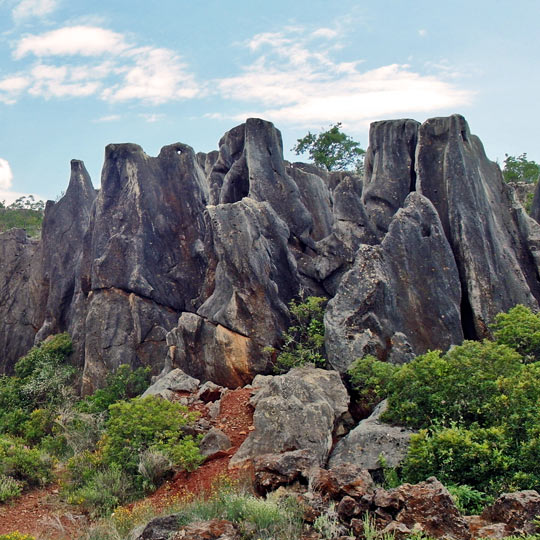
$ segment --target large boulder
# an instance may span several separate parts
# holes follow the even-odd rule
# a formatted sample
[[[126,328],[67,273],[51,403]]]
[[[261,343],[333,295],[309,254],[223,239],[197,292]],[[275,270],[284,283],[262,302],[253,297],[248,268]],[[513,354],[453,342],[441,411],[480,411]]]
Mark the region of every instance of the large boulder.
[[[340,465],[353,464],[362,468],[374,471],[382,468],[381,455],[384,460],[385,465],[392,468],[399,466],[407,455],[410,439],[413,432],[403,427],[390,425],[381,421],[380,417],[386,408],[386,401],[383,401],[374,411],[371,416],[360,422],[357,426],[338,442],[333,450],[328,463],[329,469]]]
[[[326,349],[331,367],[343,373],[356,358],[371,354],[394,363],[403,363],[430,349],[447,349],[463,340],[460,311],[461,289],[456,264],[436,211],[428,199],[417,193],[411,193],[405,201],[404,207],[397,212],[382,243],[377,246],[362,245],[356,254],[356,259],[352,268],[342,279],[335,297],[330,300],[325,315]]]
[[[540,227],[524,214],[523,208],[515,201],[512,189],[504,183],[499,166],[488,160],[480,140],[470,133],[466,120],[458,114],[449,117],[428,119],[419,129],[417,152],[417,189],[432,201],[438,212],[446,235],[453,251],[463,286],[462,308],[466,337],[490,337],[489,326],[498,312],[506,311],[518,303],[537,309],[540,296],[540,285],[537,260],[540,236]],[[533,222],[526,224],[527,232],[519,222]]]
[[[259,455],[305,449],[310,450],[314,455],[319,465],[324,465],[332,446],[332,436],[342,417],[348,411],[349,397],[338,373],[307,366],[294,369],[283,375],[264,378],[262,387],[252,398],[251,402],[255,408],[253,420],[255,428],[241,446],[231,461],[231,466],[236,466]]]

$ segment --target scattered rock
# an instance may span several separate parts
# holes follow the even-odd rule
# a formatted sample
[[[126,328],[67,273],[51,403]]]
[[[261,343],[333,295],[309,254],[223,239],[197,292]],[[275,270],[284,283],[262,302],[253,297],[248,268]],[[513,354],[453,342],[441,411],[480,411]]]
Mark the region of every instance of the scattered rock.
[[[225,452],[226,450],[230,449],[232,445],[231,441],[227,435],[217,428],[211,428],[201,441],[199,446],[201,453],[205,458],[210,459]]]
[[[158,395],[166,399],[171,400],[175,397],[175,392],[179,391],[188,392],[193,392],[198,388],[200,381],[188,375],[180,369],[176,368],[154,382],[142,395],[143,398],[149,395]]]
[[[310,450],[303,449],[277,454],[266,454],[256,457],[253,461],[255,479],[254,480],[254,487],[258,493],[263,494],[276,490],[279,486],[283,486],[291,484],[296,481],[301,481],[307,484],[312,474],[318,467],[318,461],[316,457]]]
[[[403,427],[393,426],[380,421],[380,416],[386,410],[387,404],[384,400],[373,412],[371,416],[361,422],[347,435],[337,443],[329,459],[329,469],[342,464],[351,463],[368,470],[373,471],[381,469],[380,457],[383,456],[387,466],[393,468],[399,465],[407,454],[410,438],[413,432]]]
[[[319,469],[314,474],[312,482],[315,489],[335,500],[348,496],[358,499],[366,497],[370,499],[374,492],[375,486],[371,476],[368,471],[357,466],[349,464],[342,464],[328,470],[324,469]]]
[[[490,506],[483,511],[481,517],[486,520],[495,523],[505,522],[508,535],[523,535],[534,534],[540,532],[540,526],[535,522],[540,514],[540,494],[534,490],[519,491],[521,492],[507,493],[502,495]]]

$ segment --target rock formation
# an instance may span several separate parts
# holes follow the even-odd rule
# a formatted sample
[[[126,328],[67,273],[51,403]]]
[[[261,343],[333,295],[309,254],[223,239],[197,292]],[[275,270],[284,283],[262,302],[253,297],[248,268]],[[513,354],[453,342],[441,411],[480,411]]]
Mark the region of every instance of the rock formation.
[[[343,373],[357,356],[369,353],[398,364],[433,347],[445,349],[467,337],[487,337],[494,315],[519,303],[537,308],[540,297],[539,264],[540,225],[527,216],[506,185],[497,166],[486,159],[480,140],[471,134],[462,116],[431,119],[421,125],[412,120],[379,121],[372,126],[363,179],[351,173],[323,171],[311,165],[284,162],[280,132],[269,122],[253,118],[225,133],[214,153],[198,154],[180,142],[164,147],[157,157],[151,157],[135,144],[115,144],[107,146],[100,192],[95,191],[81,161],[73,161],[70,185],[61,201],[47,203],[41,241],[29,240],[21,230],[0,234],[0,370],[7,373],[31,345],[56,332],[69,331],[75,341],[74,361],[83,369],[82,386],[85,393],[102,384],[105,374],[123,364],[151,366],[154,374],[180,368],[193,377],[233,387],[249,383],[257,373],[268,373],[273,363],[269,347],[279,347],[282,334],[289,324],[288,302],[299,295],[314,294],[330,298],[326,319],[327,350],[331,365]]]

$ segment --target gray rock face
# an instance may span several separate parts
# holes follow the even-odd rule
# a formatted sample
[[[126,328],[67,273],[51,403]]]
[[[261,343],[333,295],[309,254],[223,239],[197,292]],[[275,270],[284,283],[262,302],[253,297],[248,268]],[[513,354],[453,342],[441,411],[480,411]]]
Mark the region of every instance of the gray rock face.
[[[40,295],[38,311],[41,315],[40,328],[36,336],[36,342],[40,342],[50,335],[67,330],[74,337],[76,361],[82,366],[84,362],[84,299],[78,279],[80,275],[84,238],[89,225],[92,207],[97,196],[83,162],[78,160],[72,160],[69,186],[63,197],[57,202],[48,201],[44,216],[40,251],[41,263],[38,272],[40,283]]]
[[[489,337],[488,326],[497,313],[507,310],[518,303],[537,309],[540,292],[536,256],[537,246],[521,234],[516,219],[511,189],[503,183],[502,175],[497,165],[486,158],[482,144],[476,136],[470,134],[469,128],[464,118],[456,114],[447,118],[435,118],[427,121],[419,128],[417,154],[417,189],[432,201],[438,212],[457,264],[463,286],[462,310],[467,337]]]
[[[330,297],[326,321],[327,350],[332,366],[343,372],[356,357],[371,353],[391,362],[403,362],[428,349],[445,349],[467,337],[484,337],[495,314],[518,303],[537,308],[540,297],[540,225],[526,215],[510,189],[503,185],[498,167],[487,160],[478,139],[470,134],[462,116],[430,120],[420,126],[412,120],[381,121],[372,125],[364,181],[352,173],[323,171],[312,165],[286,163],[283,159],[281,135],[271,123],[254,118],[224,134],[217,151],[196,155],[190,147],[179,143],[164,147],[156,158],[148,156],[135,144],[115,144],[107,146],[101,189],[97,197],[82,163],[74,160],[69,188],[61,201],[47,205],[41,242],[26,239],[22,231],[0,234],[0,371],[7,371],[33,344],[56,332],[69,331],[75,343],[74,361],[83,369],[83,391],[88,392],[103,383],[105,374],[123,364],[152,366],[154,375],[177,367],[202,381],[211,380],[229,388],[249,383],[257,373],[269,373],[273,359],[265,346],[279,347],[289,321],[288,302],[302,293]]]
[[[312,451],[320,466],[325,463],[332,445],[332,435],[343,415],[348,411],[349,397],[338,373],[311,367],[294,368],[284,375],[265,378],[262,387],[253,397],[251,401],[255,407],[254,418],[255,429],[244,442],[231,460],[231,466],[237,465],[258,455],[305,449]]]
[[[231,448],[232,444],[228,436],[220,430],[216,428],[212,428],[204,437],[200,443],[199,447],[202,455],[206,458],[210,458],[218,454]]]
[[[365,182],[363,194],[363,200],[368,214],[372,222],[381,236],[385,234],[394,214],[402,207],[406,197],[410,192],[415,190],[416,174],[414,169],[415,153],[419,123],[413,120],[405,119],[376,122],[371,125],[369,136],[369,145],[365,160]]]
[[[28,238],[24,230],[20,229],[13,229],[0,234],[0,373],[11,373],[12,369],[18,358],[27,353],[34,343],[36,331],[35,327],[38,316],[35,304],[35,297],[36,285],[33,281],[32,266],[39,249],[38,240]]]
[[[463,338],[460,317],[461,290],[456,266],[437,214],[431,203],[419,194],[413,193],[406,199],[404,208],[397,212],[383,241],[379,246],[362,245],[358,251],[353,268],[345,275],[334,298],[330,300],[325,314],[326,348],[330,364],[339,371],[346,371],[353,360],[370,353],[398,364],[410,360],[413,355],[435,348],[447,348],[453,343],[460,343]]]
[[[408,450],[410,438],[413,432],[402,427],[389,425],[380,421],[380,415],[385,411],[385,402],[382,402],[374,411],[370,417],[360,422],[356,428],[338,442],[329,459],[329,468],[333,468],[339,465],[352,464],[372,471],[381,469],[380,456],[384,456],[387,467],[397,467],[404,459]]]

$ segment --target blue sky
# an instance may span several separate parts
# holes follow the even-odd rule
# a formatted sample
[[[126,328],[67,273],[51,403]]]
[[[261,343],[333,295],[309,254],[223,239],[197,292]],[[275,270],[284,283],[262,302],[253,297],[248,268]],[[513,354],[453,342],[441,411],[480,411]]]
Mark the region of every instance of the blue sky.
[[[87,2],[76,0],[0,0],[0,200],[12,201],[17,195],[31,193],[54,199],[68,184],[70,158],[83,159],[97,188],[106,143],[136,142],[152,156],[163,146],[180,140],[198,151],[213,151],[223,133],[252,115],[273,121],[283,134],[286,158],[295,159],[290,150],[297,138],[340,121],[346,130],[366,148],[369,122],[381,119],[410,117],[421,121],[433,116],[461,113],[484,143],[489,158],[503,161],[505,152],[515,156],[524,152],[540,163],[539,107],[540,85],[538,24],[540,13],[540,0],[454,0],[447,2],[416,0],[288,0],[227,0],[162,0],[158,3],[116,0]]]

